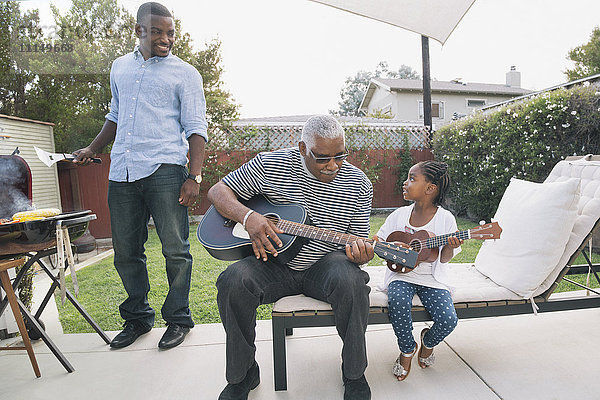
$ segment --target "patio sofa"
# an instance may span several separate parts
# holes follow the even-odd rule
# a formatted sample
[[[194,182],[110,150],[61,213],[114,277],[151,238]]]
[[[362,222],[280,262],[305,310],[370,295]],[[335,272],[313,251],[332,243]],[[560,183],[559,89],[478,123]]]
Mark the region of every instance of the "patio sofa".
[[[504,230],[500,240],[484,243],[474,264],[453,264],[451,282],[452,295],[459,319],[510,315],[600,307],[600,292],[590,289],[585,294],[553,293],[561,280],[571,281],[565,276],[573,274],[593,273],[600,284],[597,272],[599,265],[593,265],[584,250],[595,230],[600,229],[600,156],[589,155],[584,157],[570,157],[557,163],[543,184],[519,181],[511,182],[499,206],[496,218]],[[287,390],[287,379],[285,337],[293,334],[293,328],[334,326],[333,312],[329,304],[303,295],[283,297],[274,304],[272,315],[274,371],[275,390]],[[365,267],[371,278],[369,324],[389,323],[387,311],[387,294],[380,289],[386,266]],[[429,315],[415,295],[412,308],[413,322],[430,321]],[[579,253],[587,259],[587,265],[572,266]],[[533,227],[536,235],[526,232]]]

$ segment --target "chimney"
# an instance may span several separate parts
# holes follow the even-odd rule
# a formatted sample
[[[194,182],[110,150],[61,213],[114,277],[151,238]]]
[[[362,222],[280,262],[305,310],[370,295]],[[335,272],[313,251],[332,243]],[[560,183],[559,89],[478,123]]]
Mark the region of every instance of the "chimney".
[[[512,87],[516,87],[520,88],[521,86],[521,73],[516,70],[516,66],[510,66],[510,71],[506,73],[506,85]]]

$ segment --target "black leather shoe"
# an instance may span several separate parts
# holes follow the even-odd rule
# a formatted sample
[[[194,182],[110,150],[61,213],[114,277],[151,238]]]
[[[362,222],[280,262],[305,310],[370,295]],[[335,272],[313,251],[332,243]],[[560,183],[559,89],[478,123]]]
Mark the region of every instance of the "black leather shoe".
[[[186,326],[175,324],[168,324],[167,329],[159,342],[158,347],[163,349],[167,349],[175,347],[182,343],[190,328]]]
[[[260,382],[260,376],[258,364],[255,361],[251,368],[248,371],[244,380],[239,383],[235,384],[228,384],[221,393],[218,400],[247,400],[249,392],[258,386]]]
[[[124,322],[124,329],[118,334],[114,337],[110,344],[110,348],[122,348],[130,345],[135,342],[138,337],[150,331],[153,327],[147,327],[142,323],[138,321],[134,320]]]
[[[361,377],[355,380],[348,379],[344,376],[343,379],[345,389],[344,394],[344,400],[371,400],[371,393],[370,388],[368,384],[364,375],[361,376]]]

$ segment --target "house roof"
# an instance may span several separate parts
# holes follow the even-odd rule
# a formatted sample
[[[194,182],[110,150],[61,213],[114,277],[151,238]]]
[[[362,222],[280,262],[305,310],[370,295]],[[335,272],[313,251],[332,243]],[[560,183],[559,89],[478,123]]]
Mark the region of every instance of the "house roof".
[[[8,115],[0,114],[0,118],[2,118],[14,120],[39,124],[52,126],[56,125],[53,123],[35,120],[24,118],[13,116]]]
[[[518,87],[513,87],[503,84],[473,83],[465,83],[458,81],[441,81],[431,80],[431,88],[432,92],[448,92],[471,93],[485,93],[494,94],[521,95],[532,92],[529,90]],[[374,78],[370,81],[389,90],[400,91],[422,91],[423,87],[423,81],[416,79],[394,79]]]
[[[533,91],[524,95],[517,97],[504,101],[497,103],[491,104],[480,108],[480,110],[486,110],[499,107],[515,102],[520,101],[533,96],[539,95],[539,94],[563,88],[569,88],[573,86],[589,84],[593,83],[598,84],[600,83],[600,74],[596,74],[587,77],[552,86],[548,88],[537,91]]]
[[[471,83],[467,83],[458,81],[443,81],[431,80],[431,93],[450,93],[498,95],[519,96],[525,95],[533,91],[518,87],[512,87],[505,84]],[[423,81],[419,79],[400,79],[378,78],[372,78],[359,108],[361,110],[367,107],[377,87],[381,88],[388,91],[405,92],[423,92]]]

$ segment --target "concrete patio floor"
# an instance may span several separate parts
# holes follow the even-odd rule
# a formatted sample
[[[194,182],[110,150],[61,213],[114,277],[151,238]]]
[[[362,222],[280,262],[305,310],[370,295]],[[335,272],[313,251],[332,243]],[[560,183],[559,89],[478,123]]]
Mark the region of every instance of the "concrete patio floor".
[[[436,365],[421,371],[414,359],[411,374],[405,382],[397,382],[391,374],[391,367],[398,353],[395,337],[390,325],[370,325],[367,334],[369,365],[366,372],[374,400],[397,399],[595,399],[600,398],[600,382],[595,364],[600,357],[600,350],[595,343],[600,327],[600,308],[542,314],[463,320],[445,342],[436,347]],[[75,372],[68,374],[42,341],[33,344],[43,377],[36,379],[25,351],[0,351],[0,399],[22,400],[51,399],[216,399],[226,383],[224,376],[225,336],[221,324],[197,325],[188,335],[184,343],[173,349],[159,352],[157,344],[165,328],[154,329],[126,349],[111,350],[97,334],[63,334],[58,321],[55,304],[51,301],[42,318],[52,339],[75,368]],[[341,342],[334,328],[297,328],[287,340],[288,391],[274,392],[271,331],[271,321],[259,321],[257,328],[257,360],[261,369],[261,384],[250,394],[249,399],[343,399],[340,365]],[[44,295],[44,277],[36,277],[36,294]],[[416,338],[424,324],[415,324],[414,334]],[[0,343],[15,342],[17,338]],[[111,338],[117,333],[107,332]]]
[[[600,352],[594,342],[600,325],[600,310],[581,310],[542,315],[504,317],[462,321],[447,341],[436,348],[437,362],[433,367],[422,371],[413,359],[413,368],[406,382],[396,382],[389,371],[397,354],[394,334],[389,326],[372,326],[367,333],[369,364],[366,374],[375,399],[421,398],[438,399],[591,399],[599,397],[600,385],[594,365]],[[224,332],[219,324],[197,325],[179,347],[161,352],[156,346],[165,328],[155,329],[126,349],[110,350],[96,334],[78,334],[54,335],[53,339],[76,369],[74,373],[67,373],[42,342],[35,343],[35,351],[43,376],[36,379],[25,353],[18,351],[0,352],[0,399],[216,399],[224,384]],[[259,321],[257,331],[257,359],[261,369],[261,385],[251,393],[249,399],[343,399],[343,391],[340,376],[340,340],[332,328],[296,329],[293,337],[288,338],[288,391],[278,392],[273,391],[273,381],[270,321]]]

